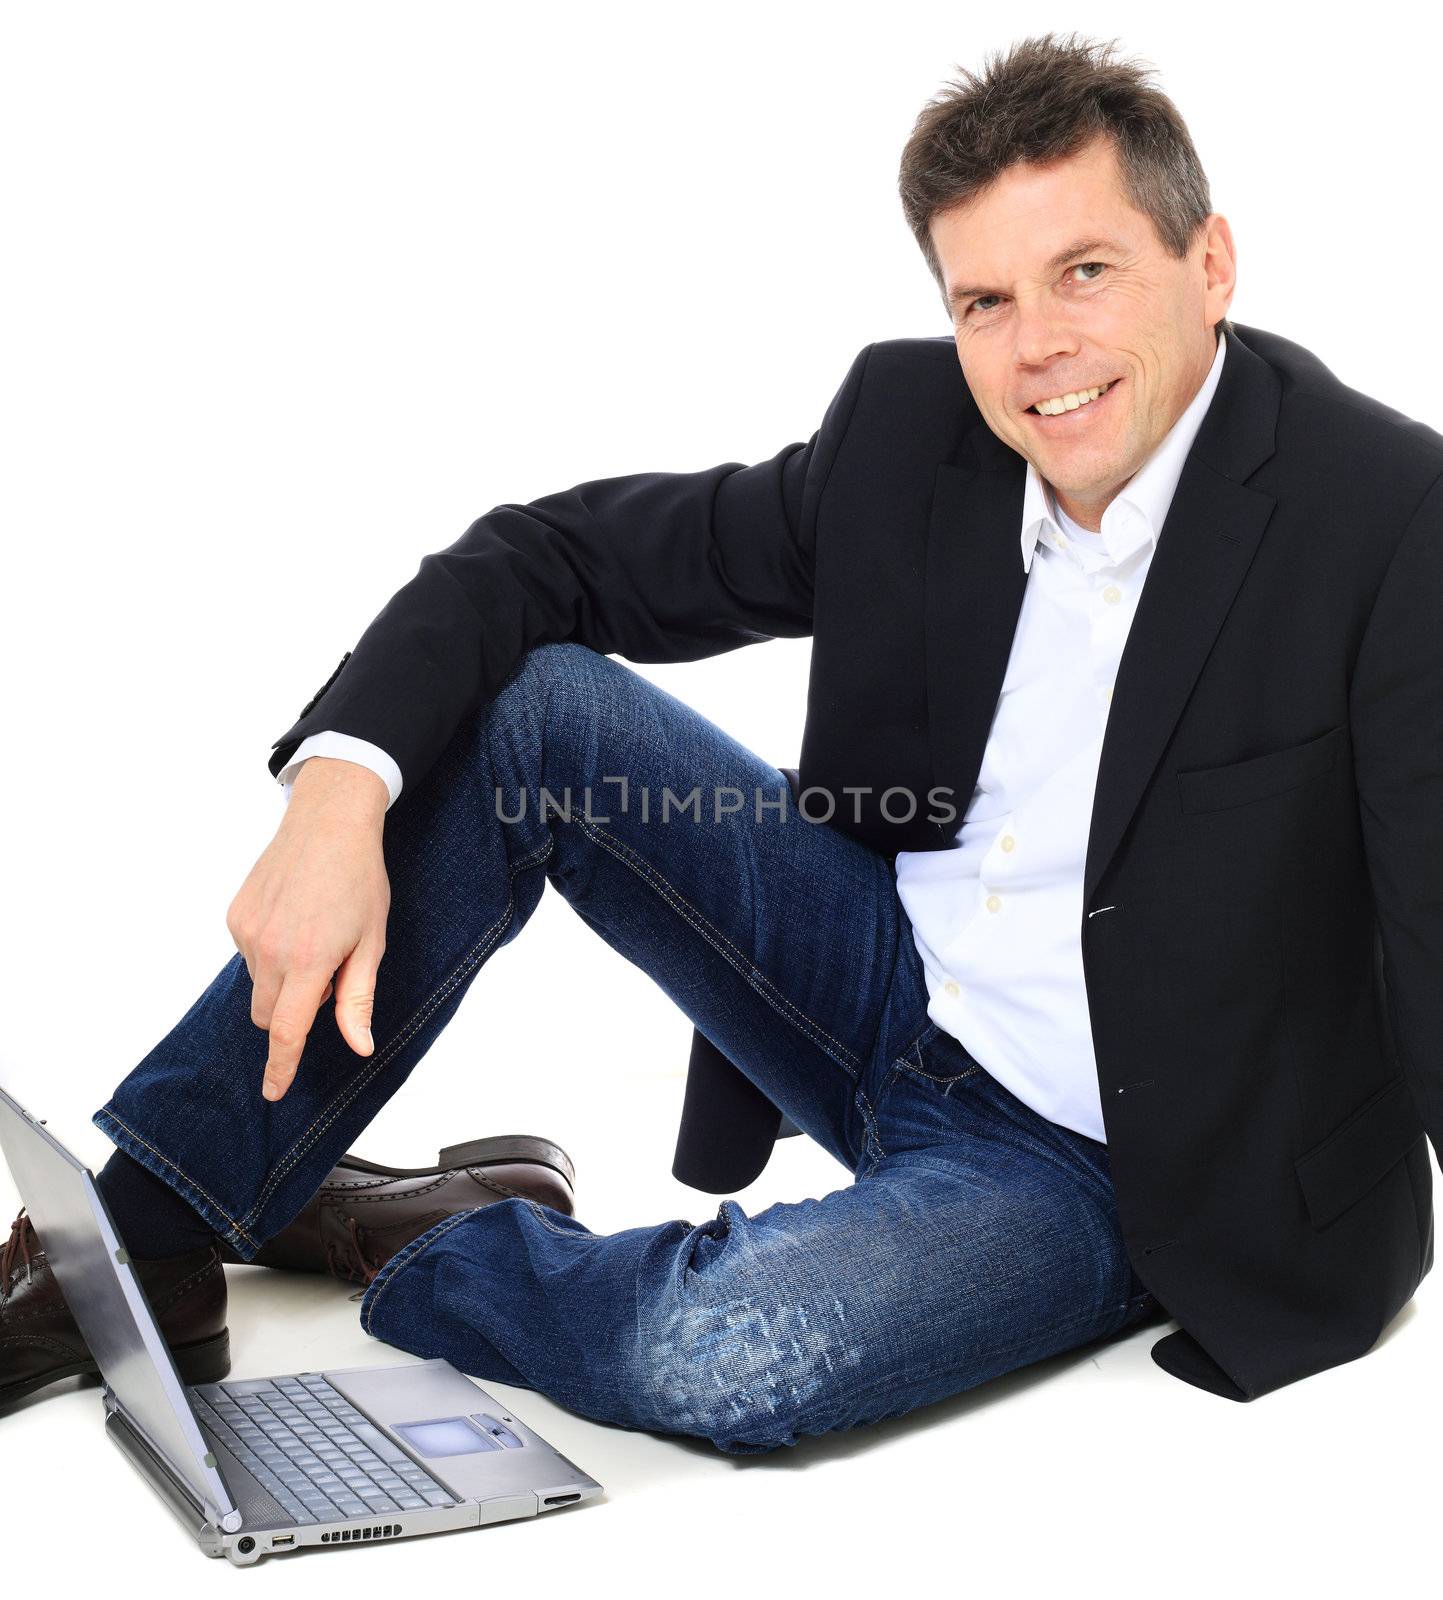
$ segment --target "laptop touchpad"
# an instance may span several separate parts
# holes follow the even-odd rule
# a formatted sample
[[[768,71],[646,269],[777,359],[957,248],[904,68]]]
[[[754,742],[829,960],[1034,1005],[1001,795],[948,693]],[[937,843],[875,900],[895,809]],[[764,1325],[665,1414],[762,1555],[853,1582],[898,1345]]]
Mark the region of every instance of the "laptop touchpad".
[[[417,1454],[428,1459],[469,1454],[497,1449],[500,1445],[464,1417],[453,1417],[392,1425],[393,1429]]]

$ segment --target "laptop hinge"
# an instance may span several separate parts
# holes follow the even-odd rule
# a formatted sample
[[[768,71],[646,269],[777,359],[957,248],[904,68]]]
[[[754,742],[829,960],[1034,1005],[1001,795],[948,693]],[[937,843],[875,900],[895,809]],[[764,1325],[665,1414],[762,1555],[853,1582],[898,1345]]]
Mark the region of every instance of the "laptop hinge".
[[[128,1422],[119,1409],[108,1409],[105,1424],[107,1432],[149,1483],[185,1528],[210,1556],[223,1555],[223,1541],[213,1513],[197,1503],[185,1486],[178,1482],[141,1436]]]

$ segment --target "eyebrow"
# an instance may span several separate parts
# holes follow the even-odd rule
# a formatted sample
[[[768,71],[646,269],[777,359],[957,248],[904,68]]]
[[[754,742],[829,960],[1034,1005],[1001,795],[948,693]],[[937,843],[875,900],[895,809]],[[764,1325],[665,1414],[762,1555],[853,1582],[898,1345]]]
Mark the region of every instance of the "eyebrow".
[[[1044,276],[1050,276],[1072,261],[1095,252],[1121,253],[1125,247],[1113,240],[1099,237],[1090,237],[1077,240],[1052,256],[1044,265],[1042,271]],[[999,292],[986,286],[954,286],[948,293],[948,305],[956,309],[963,300]]]

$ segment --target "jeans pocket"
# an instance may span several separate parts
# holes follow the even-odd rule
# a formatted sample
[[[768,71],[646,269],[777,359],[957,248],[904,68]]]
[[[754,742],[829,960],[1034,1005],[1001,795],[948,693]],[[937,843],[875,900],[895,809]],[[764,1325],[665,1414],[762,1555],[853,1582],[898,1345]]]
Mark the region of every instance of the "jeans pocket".
[[[909,1049],[893,1063],[894,1072],[944,1090],[982,1072],[982,1068],[956,1039],[933,1022],[913,1042]]]
[[[893,1057],[885,1066],[873,1098],[866,1104],[859,1092],[858,1109],[865,1125],[866,1137],[863,1162],[856,1175],[865,1177],[884,1157],[951,1142],[967,1119],[966,1094],[953,1092],[970,1080],[980,1079],[983,1070],[951,1036],[930,1020],[901,1054]]]

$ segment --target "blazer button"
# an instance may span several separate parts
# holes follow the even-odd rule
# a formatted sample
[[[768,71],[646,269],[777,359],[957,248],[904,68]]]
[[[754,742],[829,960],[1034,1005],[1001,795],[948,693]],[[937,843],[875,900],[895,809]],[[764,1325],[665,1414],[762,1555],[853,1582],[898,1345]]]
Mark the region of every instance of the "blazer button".
[[[312,698],[303,708],[299,714],[300,718],[308,715],[335,681],[352,652],[347,650],[329,677]]]

